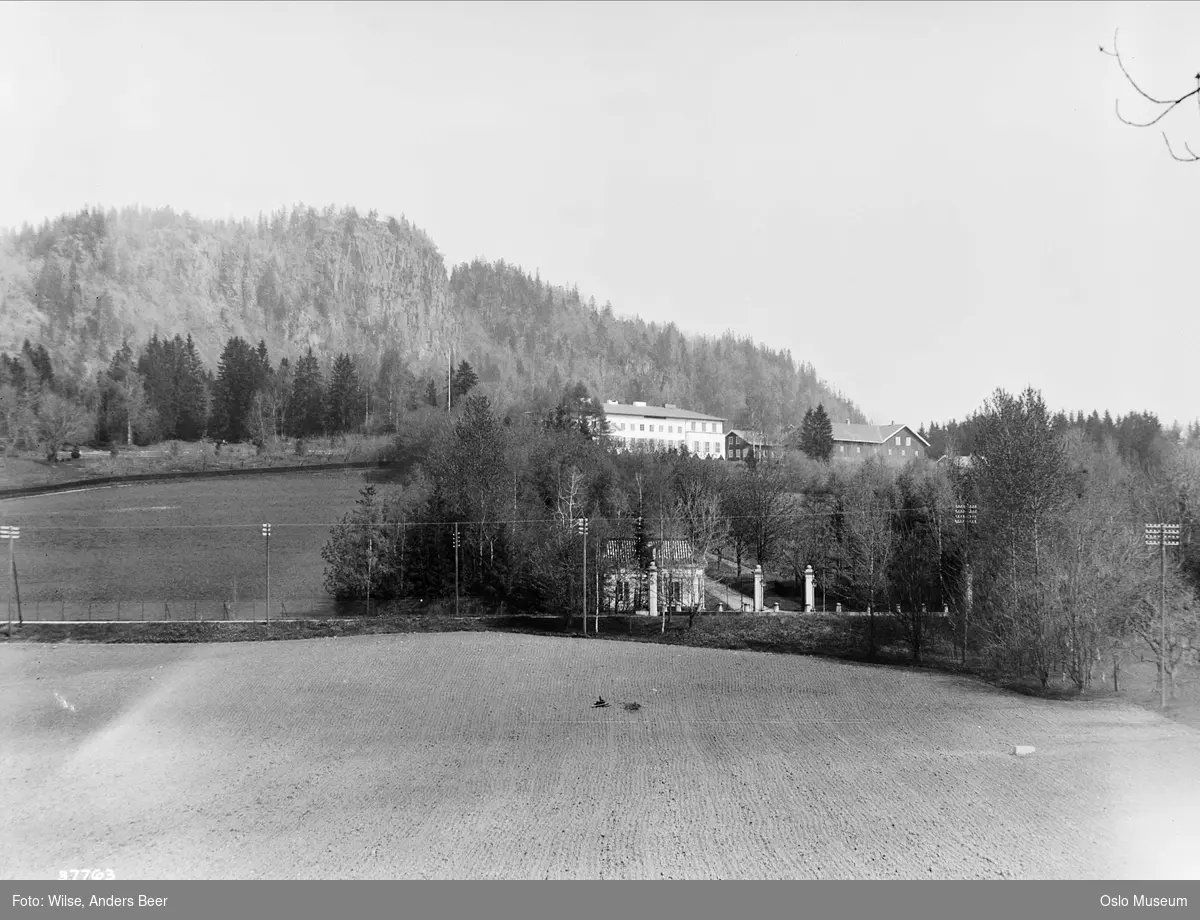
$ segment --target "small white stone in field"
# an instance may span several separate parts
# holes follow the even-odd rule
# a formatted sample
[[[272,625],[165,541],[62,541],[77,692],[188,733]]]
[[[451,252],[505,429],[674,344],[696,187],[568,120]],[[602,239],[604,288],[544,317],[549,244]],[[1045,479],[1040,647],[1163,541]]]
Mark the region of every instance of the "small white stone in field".
[[[1036,749],[1030,745],[1016,745],[1013,749],[1013,755],[1022,756],[1033,754]]]

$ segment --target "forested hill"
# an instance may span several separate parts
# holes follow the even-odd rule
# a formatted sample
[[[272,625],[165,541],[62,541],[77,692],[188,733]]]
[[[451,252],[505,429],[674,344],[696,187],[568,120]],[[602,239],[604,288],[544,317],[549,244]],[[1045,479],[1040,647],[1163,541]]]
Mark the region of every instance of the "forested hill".
[[[212,368],[231,335],[266,343],[272,356],[297,358],[309,345],[326,365],[340,352],[350,353],[371,376],[389,350],[403,362],[414,387],[444,374],[447,349],[475,366],[481,380],[503,401],[537,404],[557,399],[566,384],[580,379],[599,397],[674,403],[765,429],[797,422],[807,407],[821,401],[833,417],[864,420],[858,408],[819,379],[811,366],[732,334],[717,338],[684,335],[676,327],[616,316],[612,308],[506,264],[477,261],[448,270],[431,238],[409,222],[348,209],[298,207],[253,220],[213,221],[166,209],[88,210],[0,237],[0,350],[16,354],[26,339],[48,348],[57,372],[83,379],[105,368],[126,339],[137,349],[152,335],[191,334],[204,363]]]

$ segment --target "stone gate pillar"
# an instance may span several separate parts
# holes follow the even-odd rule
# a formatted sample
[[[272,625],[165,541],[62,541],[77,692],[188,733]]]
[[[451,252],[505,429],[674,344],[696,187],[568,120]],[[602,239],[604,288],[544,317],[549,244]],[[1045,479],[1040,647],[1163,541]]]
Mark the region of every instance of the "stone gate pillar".
[[[756,564],[754,571],[754,612],[757,613],[763,612],[764,608],[763,599],[763,572],[761,564]]]
[[[808,565],[805,570],[805,612],[811,613],[815,611],[815,581],[814,572],[812,566]]]
[[[657,566],[655,562],[651,561],[648,574],[649,617],[654,617],[658,616],[658,600],[657,596],[658,580]]]

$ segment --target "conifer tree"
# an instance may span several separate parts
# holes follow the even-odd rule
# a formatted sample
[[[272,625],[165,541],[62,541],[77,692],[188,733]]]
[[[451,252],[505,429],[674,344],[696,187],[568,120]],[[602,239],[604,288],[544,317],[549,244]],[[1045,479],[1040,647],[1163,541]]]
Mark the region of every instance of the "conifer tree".
[[[800,438],[800,446],[802,451],[811,458],[822,461],[827,461],[832,453],[833,445],[832,424],[821,403],[816,408],[810,408],[805,414],[802,424]]]
[[[476,373],[467,361],[463,360],[455,372],[451,386],[451,401],[452,405],[458,404],[459,400],[477,385],[478,378]]]
[[[312,437],[320,434],[324,428],[325,414],[324,383],[318,361],[310,346],[306,353],[297,362],[290,404],[291,434],[300,437]]]
[[[184,440],[196,440],[204,435],[208,413],[208,396],[205,370],[190,332],[183,344],[177,368],[175,436]]]
[[[348,354],[342,353],[337,356],[334,363],[328,389],[328,405],[327,430],[332,433],[344,433],[355,429],[363,423],[363,400],[357,370]]]
[[[240,337],[234,336],[227,343],[220,359],[213,398],[211,427],[215,436],[231,441],[248,440],[251,435],[251,408],[256,394],[264,382],[263,363],[266,346],[261,344],[257,351]]]

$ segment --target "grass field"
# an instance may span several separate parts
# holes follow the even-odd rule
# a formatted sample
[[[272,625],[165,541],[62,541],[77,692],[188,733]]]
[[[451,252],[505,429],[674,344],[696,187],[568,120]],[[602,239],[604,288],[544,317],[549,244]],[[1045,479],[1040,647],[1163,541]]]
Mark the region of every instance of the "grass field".
[[[388,452],[395,439],[390,435],[308,439],[304,455],[297,455],[292,439],[273,442],[262,452],[252,443],[225,444],[218,452],[212,442],[169,442],[139,447],[118,446],[118,453],[82,447],[78,458],[72,460],[68,449],[59,450],[59,461],[53,463],[29,451],[17,456],[8,456],[0,448],[0,489],[79,483],[102,477],[190,472],[218,469],[251,469],[284,466],[373,460]]]
[[[276,596],[313,597],[323,595],[321,551],[332,525],[351,509],[370,473],[355,471],[276,474],[119,486],[0,500],[0,520],[22,527],[17,550],[22,602],[52,601],[228,600],[236,593],[240,598],[265,597],[264,541],[259,531],[262,522],[272,522],[271,567]]]
[[[0,833],[5,877],[50,878],[71,867],[111,868],[117,877],[916,878],[1196,878],[1200,875],[1199,732],[1126,704],[1051,702],[1015,696],[967,678],[782,655],[519,635],[454,633],[201,645],[11,645],[0,648],[0,692],[8,710],[0,726],[0,765],[6,778],[6,815]],[[1035,745],[1032,757],[1013,757],[1013,744]],[[593,709],[598,694],[612,705]]]

